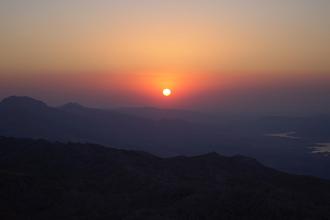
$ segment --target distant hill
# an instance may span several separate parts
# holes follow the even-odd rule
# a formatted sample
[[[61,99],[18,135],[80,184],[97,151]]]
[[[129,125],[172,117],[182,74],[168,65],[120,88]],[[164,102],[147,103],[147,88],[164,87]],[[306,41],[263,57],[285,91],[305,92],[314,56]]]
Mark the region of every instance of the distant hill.
[[[141,108],[117,109],[99,109],[86,107],[76,103],[69,103],[59,107],[51,107],[41,101],[26,97],[13,96],[5,99],[0,103],[0,135],[9,137],[42,138],[54,141],[90,142],[120,148],[146,151],[161,156],[196,155],[211,152],[218,152],[225,155],[241,154],[253,157],[274,168],[292,173],[312,175],[330,179],[330,158],[322,155],[312,154],[312,147],[318,143],[330,143],[330,117],[326,116],[304,117],[263,117],[256,119],[249,119],[229,118],[221,120],[218,118],[207,124],[208,116],[202,113],[179,110]],[[293,139],[274,137],[273,133],[289,133],[299,138]]]
[[[37,140],[6,138],[0,138],[0,219],[32,219],[36,220],[69,219],[148,219],[152,220],[193,219],[295,219],[299,220],[326,219],[330,216],[330,182],[313,177],[290,175],[265,167],[253,159],[241,156],[227,157],[214,153],[191,157],[160,158],[144,152],[119,150],[90,144],[48,142],[43,140]]]
[[[140,147],[141,149],[165,155],[171,155],[183,153],[178,146],[189,145],[195,147],[215,140],[219,138],[219,131],[207,125],[194,125],[193,123],[180,119],[172,119],[154,120],[143,117],[123,113],[113,110],[109,110],[97,109],[85,107],[75,103],[70,103],[60,107],[51,107],[40,101],[25,97],[10,97],[3,100],[0,104],[0,135],[20,137],[45,138],[51,140],[70,141],[85,141],[109,145],[129,148],[131,146],[135,148]]]

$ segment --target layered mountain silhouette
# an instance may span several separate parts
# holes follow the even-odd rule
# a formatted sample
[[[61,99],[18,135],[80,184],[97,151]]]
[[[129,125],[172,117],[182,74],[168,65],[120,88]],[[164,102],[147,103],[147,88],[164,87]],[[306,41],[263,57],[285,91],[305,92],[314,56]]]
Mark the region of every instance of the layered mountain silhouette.
[[[66,144],[41,140],[6,138],[0,138],[0,219],[71,219],[148,219],[152,220],[195,219],[313,219],[327,219],[330,215],[330,182],[313,177],[291,175],[268,168],[253,159],[241,156],[225,157],[215,153],[211,153],[199,156],[187,157],[181,156],[170,158],[160,158],[144,152],[120,150],[91,144],[70,143]]]
[[[130,149],[146,151],[161,156],[196,155],[215,151],[227,155],[241,154],[256,158],[263,163],[274,168],[293,173],[319,176],[323,178],[330,178],[330,159],[324,156],[311,154],[311,148],[315,143],[324,142],[330,142],[330,116],[304,117],[265,117],[252,120],[232,118],[225,119],[215,118],[201,113],[183,110],[178,110],[150,108],[126,108],[106,110],[86,107],[76,103],[69,103],[59,107],[52,107],[38,100],[28,97],[11,96],[0,102],[0,135],[9,137],[42,138],[54,141],[90,142],[125,149]],[[268,136],[269,133],[292,132],[300,139],[287,139]]]
[[[0,104],[0,135],[8,136],[21,137],[44,138],[52,140],[69,141],[85,141],[128,148],[131,146],[138,147],[142,150],[146,150],[163,155],[172,155],[184,153],[181,147],[190,145],[192,153],[195,147],[205,146],[219,138],[220,132],[209,125],[197,125],[186,120],[170,118],[172,119],[153,120],[146,117],[140,117],[112,110],[97,109],[85,107],[75,103],[71,103],[58,107],[49,107],[46,104],[28,97],[10,97],[3,100]]]

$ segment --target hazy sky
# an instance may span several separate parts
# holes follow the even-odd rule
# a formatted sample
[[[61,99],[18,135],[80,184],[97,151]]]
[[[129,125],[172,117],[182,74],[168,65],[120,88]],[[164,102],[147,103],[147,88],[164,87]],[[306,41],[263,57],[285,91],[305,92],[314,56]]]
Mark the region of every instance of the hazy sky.
[[[92,0],[0,0],[0,87],[0,95],[4,96],[10,93],[35,94],[40,90],[57,100],[64,100],[68,94],[79,100],[84,92],[94,92],[93,100],[106,100],[107,94],[115,99],[117,104],[138,104],[149,105],[158,104],[152,99],[158,99],[152,94],[164,87],[173,87],[181,98],[176,101],[181,104],[188,102],[197,96],[210,96],[215,92],[219,98],[219,90],[227,89],[236,94],[244,88],[259,85],[266,81],[275,84],[304,82],[304,90],[318,91],[314,101],[330,96],[326,88],[320,89],[319,84],[326,84],[330,71],[330,0],[180,0]],[[40,74],[49,76],[48,83],[35,83],[42,78]],[[67,87],[81,87],[86,84],[89,89],[78,89],[75,93]],[[216,101],[205,103],[199,105],[212,107]],[[289,79],[274,79],[280,75]],[[59,87],[66,94],[60,96]],[[279,85],[278,90],[283,90]]]
[[[330,53],[330,1],[323,0],[188,0],[175,1],[152,0],[59,0],[55,1],[45,0],[2,0],[0,3],[1,51],[0,69],[63,70],[109,70],[115,68],[127,69],[144,68],[199,68],[236,71],[263,70],[330,71],[329,57]]]

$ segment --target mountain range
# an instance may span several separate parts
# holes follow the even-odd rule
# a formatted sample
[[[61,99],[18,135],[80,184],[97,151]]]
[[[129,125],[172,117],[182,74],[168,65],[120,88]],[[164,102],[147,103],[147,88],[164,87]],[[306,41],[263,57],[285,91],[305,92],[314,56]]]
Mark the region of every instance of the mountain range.
[[[290,175],[264,166],[254,159],[241,156],[226,157],[213,153],[190,157],[182,156],[163,158],[139,151],[120,150],[93,144],[66,143],[52,142],[43,140],[21,139],[0,137],[0,215],[1,219],[64,219],[115,219],[122,220],[144,219],[149,220],[198,219],[305,219],[327,219],[330,215],[330,182],[325,180],[306,176]]]
[[[155,120],[145,117],[140,117],[130,114],[120,112],[117,110],[109,110],[90,108],[79,105],[80,104],[71,103],[58,107],[51,107],[40,101],[27,97],[17,97],[13,96],[5,99],[0,103],[0,134],[6,136],[44,138],[52,140],[70,141],[85,141],[126,148],[132,146],[155,153],[163,155],[176,155],[185,153],[179,148],[190,144],[192,153],[194,146],[204,146],[218,139],[220,132],[211,125],[194,125],[194,123],[179,118],[177,119],[171,118]]]
[[[272,116],[256,118],[232,117],[218,116],[185,110],[161,109],[145,107],[139,108],[100,109],[86,107],[76,103],[70,103],[57,107],[52,107],[41,101],[28,97],[13,96],[4,99],[0,104],[0,135],[9,137],[32,138],[43,138],[51,141],[93,143],[124,149],[145,151],[163,157],[182,155],[190,156],[212,152],[217,152],[228,156],[238,154],[249,156],[257,159],[268,166],[287,172],[299,174],[312,175],[330,179],[330,158],[320,154],[312,154],[312,147],[317,143],[325,143],[330,142],[330,116],[320,116],[304,117],[290,116]],[[272,134],[289,132],[298,138],[291,139]]]

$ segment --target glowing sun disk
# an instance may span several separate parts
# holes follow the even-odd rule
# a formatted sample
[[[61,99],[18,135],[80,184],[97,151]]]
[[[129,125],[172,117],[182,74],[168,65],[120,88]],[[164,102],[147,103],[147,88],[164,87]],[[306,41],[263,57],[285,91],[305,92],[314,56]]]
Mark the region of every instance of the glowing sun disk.
[[[163,95],[166,96],[170,96],[172,92],[170,89],[166,88],[164,89],[163,90]]]

